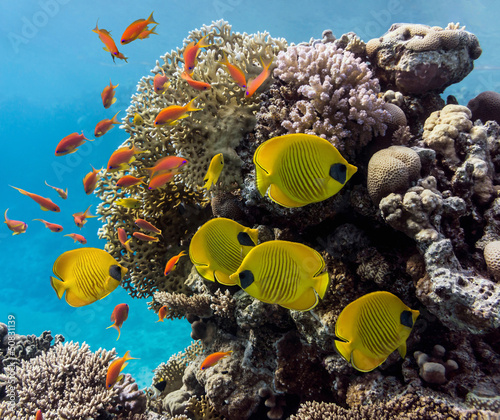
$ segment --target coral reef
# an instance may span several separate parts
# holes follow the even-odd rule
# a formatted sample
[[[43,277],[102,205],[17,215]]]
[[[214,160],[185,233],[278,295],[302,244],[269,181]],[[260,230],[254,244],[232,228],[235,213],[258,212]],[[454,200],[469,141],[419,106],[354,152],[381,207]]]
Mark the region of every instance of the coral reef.
[[[500,124],[500,94],[496,92],[492,91],[486,91],[479,94],[468,102],[467,107],[471,110],[472,114],[472,121],[476,121],[478,119],[485,123],[488,121],[495,121]]]

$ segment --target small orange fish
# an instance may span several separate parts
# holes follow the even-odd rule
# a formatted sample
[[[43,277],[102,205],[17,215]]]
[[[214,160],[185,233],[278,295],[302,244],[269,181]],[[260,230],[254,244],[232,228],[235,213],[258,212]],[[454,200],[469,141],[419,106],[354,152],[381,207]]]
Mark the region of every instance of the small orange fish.
[[[117,341],[120,337],[120,332],[121,334],[120,328],[122,327],[123,323],[128,317],[129,308],[128,304],[124,303],[116,305],[111,315],[111,319],[114,323],[110,326],[105,329],[114,328],[118,331],[118,336]]]
[[[158,312],[159,319],[155,322],[164,322],[164,320],[168,313],[168,309],[166,305],[165,305],[161,307]]]
[[[189,102],[183,106],[176,105],[172,105],[162,109],[155,119],[154,122],[155,126],[166,125],[164,124],[173,125],[178,124],[178,120],[188,117],[188,112],[192,112],[201,110],[193,106],[193,102],[195,101],[196,97]]]
[[[120,124],[120,121],[116,118],[118,114],[121,111],[118,111],[113,117],[112,119],[104,119],[100,121],[96,124],[95,131],[94,130],[95,137],[99,137],[105,134],[111,129],[112,129],[114,124]]]
[[[161,235],[161,230],[156,227],[150,223],[143,219],[137,218],[134,223],[139,227],[144,230]]]
[[[179,260],[182,256],[186,255],[185,251],[181,251],[178,255],[171,257],[168,262],[167,261],[165,268],[164,273],[165,277],[167,275],[176,268],[176,266]]]
[[[200,48],[204,48],[210,45],[205,39],[208,36],[206,35],[200,39],[195,45],[194,41],[190,43],[186,46],[183,54],[184,62],[184,71],[190,75],[193,73],[197,60],[198,55],[200,52]]]
[[[125,57],[123,53],[119,52],[116,56],[116,58],[118,58],[125,61],[125,62],[129,62],[127,61],[128,59],[128,57]],[[114,58],[113,56],[113,60],[114,62]]]
[[[229,352],[218,352],[211,354],[205,358],[201,365],[200,369],[203,370],[210,367],[214,365],[220,360],[228,356],[233,352],[231,351],[227,351]]]
[[[146,28],[139,34],[137,38],[140,39],[145,39],[149,37],[150,35],[154,34],[158,35],[155,31],[155,30],[157,26],[156,24],[151,30],[149,30]]]
[[[192,78],[189,74],[184,71],[181,75],[181,78],[185,80],[189,85],[195,89],[200,90],[200,91],[207,90],[211,88],[211,85],[208,83],[192,79]]]
[[[135,21],[127,27],[123,34],[121,38],[121,44],[124,45],[129,43],[138,38],[141,33],[147,29],[148,24],[159,24],[153,20],[153,11],[147,20],[143,19],[139,19]]]
[[[3,223],[6,223],[8,228],[13,232],[13,235],[17,235],[25,232],[28,226],[25,222],[20,221],[11,219],[8,219],[7,214],[8,209],[7,208],[4,214],[5,222]]]
[[[112,387],[116,382],[120,381],[123,377],[120,373],[127,365],[128,360],[136,359],[138,358],[133,358],[129,356],[130,351],[127,351],[124,356],[113,361],[108,368],[106,378],[106,388],[108,389]]]
[[[134,232],[133,235],[136,238],[143,241],[150,242],[157,242],[159,241],[158,237],[154,237],[149,235],[147,235],[141,232]]]
[[[60,232],[64,229],[63,228],[61,225],[49,222],[42,219],[32,219],[34,220],[42,222],[50,231],[55,232]]]
[[[253,95],[258,88],[263,84],[266,79],[270,76],[271,72],[269,69],[273,61],[273,58],[264,61],[261,56],[260,60],[262,64],[263,69],[261,73],[256,77],[252,79],[247,82],[247,89],[245,93],[245,97],[249,97]]]
[[[37,410],[35,420],[43,420],[42,412],[39,408],[39,410]]]
[[[238,85],[243,88],[246,88],[246,79],[245,75],[242,70],[238,67],[232,64],[228,61],[227,55],[223,52],[224,57],[224,61],[220,61],[219,63],[225,66],[228,71],[230,75],[236,83]]]
[[[102,101],[104,108],[108,108],[113,104],[115,103],[117,99],[113,96],[115,96],[115,90],[119,85],[120,84],[114,85],[113,86],[111,81],[110,79],[110,84],[104,88],[101,94]]]
[[[75,241],[73,242],[77,242],[77,241],[82,244],[86,244],[87,242],[86,238],[82,235],[74,233],[70,233],[72,234],[63,235],[66,236],[70,237]]]
[[[91,194],[95,189],[98,181],[100,177],[99,176],[99,171],[103,169],[102,168],[99,170],[95,169],[91,164],[92,170],[92,171],[86,174],[83,180],[83,184],[84,190],[87,195]]]
[[[164,172],[156,175],[151,178],[147,188],[150,190],[154,190],[162,187],[173,180],[173,179],[177,173],[176,171],[171,171],[167,172]]]
[[[120,177],[116,184],[118,187],[122,188],[126,188],[138,185],[139,184],[144,183],[143,178],[144,180],[145,176],[138,178],[131,175],[125,175],[121,177]]]
[[[84,137],[83,133],[79,134],[75,132],[65,137],[60,141],[56,147],[55,152],[55,156],[61,156],[72,153],[76,152],[78,147],[82,145],[86,141],[93,141],[93,139],[88,139]]]
[[[139,149],[134,146],[130,147],[132,148],[122,147],[114,151],[110,157],[108,161],[107,168],[107,172],[114,172],[120,170],[124,170],[130,168],[129,164],[135,160],[135,154],[145,153],[146,151]]]
[[[75,224],[81,229],[87,222],[86,218],[91,218],[98,217],[87,213],[90,209],[91,205],[83,212],[74,213],[73,215]]]
[[[154,77],[153,82],[154,92],[158,94],[161,94],[165,92],[170,85],[171,84],[168,77],[165,74],[163,68],[159,68],[161,69],[161,73],[157,73]]]
[[[119,52],[115,43],[111,36],[110,32],[104,29],[99,29],[97,20],[96,27],[92,31],[98,34],[99,38],[105,45],[104,50],[110,53],[114,61],[116,57],[121,58],[126,60],[126,58]]]
[[[54,189],[59,195],[62,199],[67,199],[68,195],[68,189],[67,189],[64,191],[63,189],[49,185],[45,180],[45,184],[50,187]]]
[[[133,252],[131,248],[130,249],[130,244],[131,238],[129,239],[127,239],[127,235],[126,231],[122,228],[118,228],[117,231],[119,240],[122,245],[127,251],[128,253],[133,254]]]
[[[156,161],[154,167],[144,168],[151,172],[151,176],[180,169],[180,168],[189,162],[184,158],[179,156],[166,156]]]
[[[10,186],[13,188],[17,190],[22,194],[27,196],[34,200],[37,204],[39,204],[42,210],[46,211],[51,210],[49,211],[60,212],[60,208],[54,203],[49,199],[36,194],[30,193],[26,191],[16,187]]]

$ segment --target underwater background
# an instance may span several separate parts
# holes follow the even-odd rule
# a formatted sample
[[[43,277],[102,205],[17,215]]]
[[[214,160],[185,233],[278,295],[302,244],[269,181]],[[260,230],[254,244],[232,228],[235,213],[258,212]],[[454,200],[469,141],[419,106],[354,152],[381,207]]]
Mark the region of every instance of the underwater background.
[[[482,91],[499,89],[500,54],[499,49],[498,6],[495,1],[350,1],[271,1],[221,0],[200,2],[168,1],[90,1],[65,0],[15,1],[2,0],[0,4],[0,52],[0,136],[2,148],[1,165],[4,174],[0,189],[2,213],[8,208],[10,218],[27,222],[29,226],[25,234],[13,236],[4,224],[0,231],[0,264],[2,271],[0,301],[0,322],[6,322],[13,314],[16,334],[40,334],[46,330],[63,335],[66,341],[87,342],[92,350],[116,348],[120,356],[128,350],[140,360],[128,365],[126,372],[131,373],[141,387],[150,386],[154,368],[190,344],[191,325],[184,319],[157,323],[157,315],[146,306],[147,299],[133,299],[120,287],[104,299],[85,307],[75,308],[58,299],[49,282],[54,260],[63,252],[80,246],[62,234],[74,232],[84,234],[88,241],[87,246],[103,248],[106,242],[96,237],[101,222],[94,217],[80,230],[76,228],[71,215],[92,205],[90,212],[94,215],[99,198],[83,192],[82,179],[91,169],[105,166],[109,155],[127,138],[127,134],[117,127],[101,138],[85,143],[76,154],[54,157],[54,149],[60,139],[72,132],[83,132],[87,138],[93,138],[94,125],[103,118],[110,118],[120,109],[119,119],[123,117],[141,77],[148,75],[161,55],[180,46],[189,31],[220,19],[228,21],[234,31],[250,33],[268,31],[272,37],[283,37],[290,43],[308,42],[311,37],[320,38],[324,29],[331,29],[336,37],[352,30],[364,41],[383,35],[393,23],[408,22],[445,27],[448,22],[459,22],[478,37],[483,51],[472,72],[461,82],[448,87],[441,96],[454,95],[462,105]],[[110,29],[115,36],[133,20],[149,16],[152,10],[159,25],[156,30],[159,34],[127,46],[128,63],[118,60],[114,63],[92,30],[99,18],[99,26]],[[14,186],[52,198],[61,206],[61,213],[43,212],[37,205],[9,186]],[[111,312],[117,303],[129,303],[130,311],[118,342],[115,329],[109,329]],[[116,85],[116,102],[110,110],[103,109],[100,93],[110,80]],[[64,225],[64,233],[52,233],[33,218],[41,218]],[[69,190],[67,201],[58,200],[43,182]]]

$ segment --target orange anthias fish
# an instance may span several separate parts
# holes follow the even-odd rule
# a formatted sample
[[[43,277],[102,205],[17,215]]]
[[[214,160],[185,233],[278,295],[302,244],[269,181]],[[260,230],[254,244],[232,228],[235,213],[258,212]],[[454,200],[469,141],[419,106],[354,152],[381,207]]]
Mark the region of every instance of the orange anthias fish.
[[[45,180],[45,184],[51,188],[53,188],[59,195],[62,199],[67,199],[68,195],[68,189],[64,190],[60,188],[49,185]]]
[[[180,168],[189,162],[184,158],[179,156],[166,156],[156,161],[154,167],[144,168],[151,172],[151,176],[180,169]]]
[[[168,309],[166,305],[163,305],[159,310],[158,314],[159,318],[157,322],[164,322],[164,320],[168,313]]]
[[[195,89],[200,90],[200,91],[207,90],[211,88],[210,84],[205,82],[192,79],[192,78],[189,74],[184,71],[181,75],[181,78],[185,80],[189,85]]]
[[[92,31],[98,34],[99,38],[105,45],[104,50],[110,53],[114,62],[116,57],[123,59],[126,61],[128,57],[124,57],[122,53],[119,52],[117,47],[112,37],[111,36],[110,32],[104,29],[99,29],[97,22],[95,27]]]
[[[229,356],[232,352],[233,351],[229,351],[227,352],[218,352],[211,354],[205,358],[200,367],[201,370],[203,370],[210,367],[214,365],[223,358]]]
[[[169,260],[166,264],[164,272],[165,277],[167,275],[176,268],[176,266],[179,260],[182,256],[186,255],[185,251],[181,251],[178,255],[174,256],[171,258]]]
[[[156,24],[151,30],[146,29],[141,32],[138,36],[137,38],[140,39],[145,39],[149,37],[150,35],[154,34],[158,35],[155,31],[155,30],[157,26]]]
[[[188,117],[188,112],[192,112],[201,110],[193,106],[193,103],[196,97],[189,102],[183,106],[176,105],[172,105],[162,109],[155,119],[154,122],[155,126],[166,125],[164,124],[173,125],[178,124],[178,120]]]
[[[122,379],[123,375],[120,375],[120,373],[127,365],[128,360],[136,359],[138,358],[133,358],[129,356],[130,351],[127,351],[124,356],[113,361],[108,368],[106,378],[106,387],[107,389],[111,388],[114,384]]]
[[[87,221],[88,220],[85,219],[90,218],[98,217],[87,213],[90,209],[91,205],[83,212],[74,213],[73,215],[75,224],[81,229]]]
[[[61,225],[49,222],[42,219],[32,219],[34,220],[42,222],[45,226],[47,228],[51,231],[54,232],[60,232],[64,229],[63,228]]]
[[[88,139],[84,137],[83,133],[79,134],[75,132],[65,137],[60,141],[56,147],[55,152],[55,156],[61,156],[72,153],[76,152],[78,147],[82,145],[86,141],[93,141],[93,139]]]
[[[115,322],[110,326],[106,328],[108,329],[114,327],[118,332],[118,336],[117,341],[120,337],[120,332],[121,334],[120,328],[122,327],[123,323],[127,318],[128,316],[129,308],[128,304],[124,303],[116,305],[111,315],[111,321]]]
[[[153,82],[154,92],[158,94],[163,94],[170,85],[170,82],[168,77],[165,74],[163,68],[161,68],[161,73],[157,73],[154,77]]]
[[[37,410],[35,420],[43,420],[42,412],[39,408],[39,410]]]
[[[173,180],[173,179],[177,173],[177,171],[173,170],[174,171],[163,172],[156,175],[151,178],[147,188],[150,190],[154,190],[162,187]]]
[[[121,44],[124,45],[129,43],[138,38],[141,33],[145,30],[147,30],[147,26],[150,24],[159,24],[153,20],[153,11],[147,19],[139,19],[135,21],[127,27],[123,34],[121,38]]]
[[[25,232],[28,226],[25,222],[20,221],[11,219],[8,219],[7,214],[8,209],[7,208],[4,214],[5,222],[3,223],[6,223],[8,228],[13,232],[13,235],[17,235]]]
[[[78,242],[82,244],[86,244],[87,242],[86,238],[82,235],[74,233],[71,233],[63,236],[67,236],[73,239],[75,241],[73,242]]]
[[[143,241],[150,242],[159,242],[159,241],[158,237],[154,237],[149,235],[147,235],[141,232],[134,232],[133,235],[136,238]]]
[[[122,228],[118,228],[117,231],[119,240],[122,245],[127,251],[128,253],[133,254],[133,252],[131,248],[130,249],[130,244],[131,238],[129,239],[127,239],[127,235],[126,231]]]
[[[144,230],[161,235],[161,230],[156,227],[150,223],[143,219],[137,218],[134,223],[139,227]]]
[[[98,181],[99,179],[99,170],[95,169],[91,164],[92,170],[92,171],[86,174],[83,180],[83,184],[84,190],[87,195],[91,194],[95,189]]]
[[[145,182],[142,180],[145,179],[145,176],[139,178],[131,175],[125,175],[121,177],[117,181],[116,185],[121,188],[126,188],[138,185]]]
[[[245,75],[242,70],[238,67],[232,64],[228,61],[227,55],[223,52],[224,57],[224,61],[220,61],[219,63],[225,66],[228,71],[230,75],[233,79],[240,87],[245,88],[247,87],[246,79]]]
[[[94,131],[95,137],[99,137],[105,134],[112,128],[113,128],[113,124],[120,124],[116,117],[120,111],[119,111],[111,118],[113,119],[104,119],[97,123],[97,124]]]
[[[184,62],[184,71],[190,75],[193,73],[197,61],[197,57],[200,52],[200,48],[208,47],[210,44],[204,39],[208,36],[206,35],[200,39],[195,45],[194,41],[190,43],[186,46],[183,54]]]
[[[110,79],[110,84],[104,88],[102,92],[101,91],[101,96],[104,108],[108,108],[113,104],[118,100],[114,97],[115,93],[115,89],[120,85],[118,84],[113,86],[111,81]]]
[[[49,211],[60,212],[60,208],[54,203],[49,199],[36,194],[30,193],[26,191],[16,187],[10,186],[13,188],[17,190],[22,194],[27,196],[34,200],[36,203],[40,205],[41,209],[45,211]]]
[[[255,92],[271,74],[270,67],[273,61],[273,58],[264,61],[261,56],[261,61],[263,69],[261,73],[256,77],[252,79],[247,82],[247,89],[245,93],[245,97],[251,97]]]
[[[132,148],[122,147],[114,151],[111,156],[107,164],[107,172],[113,172],[130,168],[129,164],[135,160],[135,154],[145,153],[146,151],[139,149],[134,146],[130,147]]]

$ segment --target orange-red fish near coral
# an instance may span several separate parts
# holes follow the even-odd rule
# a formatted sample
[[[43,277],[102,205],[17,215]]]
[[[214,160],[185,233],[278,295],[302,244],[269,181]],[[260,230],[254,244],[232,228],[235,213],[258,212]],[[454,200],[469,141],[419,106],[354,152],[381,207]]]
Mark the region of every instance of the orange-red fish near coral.
[[[137,218],[134,223],[139,227],[144,230],[161,235],[161,230],[156,227],[150,223],[143,219]]]
[[[177,173],[178,172],[174,170],[174,171],[163,172],[156,175],[151,178],[147,188],[150,190],[154,190],[162,187],[173,180],[174,177]]]
[[[126,57],[122,54],[124,53],[119,52],[116,56],[118,58],[122,60],[125,60],[125,62],[129,62],[127,61],[128,57]],[[113,56],[113,60],[114,62],[114,58]]]
[[[138,36],[137,38],[140,39],[145,39],[149,37],[150,35],[154,34],[158,35],[155,31],[155,30],[157,26],[156,24],[151,30],[146,29],[141,32]]]
[[[84,190],[87,195],[91,194],[95,189],[98,181],[99,179],[99,170],[95,169],[91,164],[92,170],[92,171],[86,174],[83,180],[83,184]]]
[[[193,103],[196,97],[183,106],[176,105],[172,105],[162,109],[155,119],[154,122],[155,126],[166,125],[164,124],[173,125],[178,124],[178,120],[188,117],[189,112],[197,111],[201,110],[193,106]]]
[[[118,336],[117,341],[120,337],[120,333],[121,334],[120,328],[122,327],[123,323],[128,317],[129,308],[128,304],[124,303],[116,305],[111,315],[111,321],[115,322],[110,326],[106,328],[108,329],[114,327],[118,332]]]
[[[82,244],[86,244],[87,242],[86,238],[82,235],[74,233],[71,233],[63,236],[67,236],[73,239],[75,241],[73,242],[78,242]]]
[[[134,232],[133,235],[136,238],[143,241],[150,242],[157,242],[159,241],[158,237],[154,237],[149,235],[147,235],[141,232]]]
[[[60,188],[49,185],[45,180],[45,184],[51,188],[53,188],[59,195],[62,199],[67,199],[68,195],[68,189],[64,190]]]
[[[164,320],[166,316],[168,313],[168,309],[166,305],[165,305],[161,307],[158,312],[159,319],[155,322],[164,322]]]
[[[101,94],[102,101],[104,108],[108,108],[113,104],[118,100],[114,97],[115,93],[115,89],[119,86],[119,84],[115,85],[112,85],[112,83],[110,79],[110,84],[104,88]]]
[[[247,87],[246,79],[245,75],[242,70],[238,67],[234,65],[229,62],[225,52],[223,52],[224,57],[224,61],[220,61],[219,63],[225,66],[228,71],[230,75],[233,79],[240,87],[245,88]]]
[[[83,133],[79,134],[75,132],[65,137],[60,141],[56,147],[55,152],[55,156],[61,156],[72,153],[76,152],[78,147],[82,145],[86,141],[93,141],[93,139],[88,139],[84,137]]]
[[[88,213],[89,209],[90,209],[91,205],[83,212],[78,212],[73,214],[75,224],[81,229],[87,221],[86,219],[88,218],[92,218],[97,217]]]
[[[184,64],[184,71],[190,75],[192,74],[197,61],[197,57],[200,52],[200,48],[203,48],[211,45],[204,39],[208,36],[206,35],[200,39],[195,45],[194,41],[190,43],[186,46],[183,54]]]
[[[252,79],[247,82],[247,89],[245,93],[245,97],[251,97],[255,92],[271,74],[270,67],[273,61],[273,58],[264,61],[262,57],[260,57],[263,69],[261,73],[256,77]]]
[[[135,21],[126,28],[121,38],[121,44],[124,45],[129,43],[138,38],[141,33],[145,30],[147,30],[147,26],[150,24],[159,24],[153,20],[153,11],[147,19],[139,19]]]
[[[116,117],[120,111],[119,111],[111,118],[113,119],[104,119],[100,121],[96,124],[95,131],[94,130],[95,137],[99,137],[105,134],[112,128],[113,128],[113,124],[120,124]]]
[[[128,253],[133,254],[133,252],[131,248],[130,249],[130,244],[131,238],[129,239],[127,239],[127,235],[126,231],[122,228],[118,228],[117,231],[119,240],[122,245],[127,251]]]
[[[35,420],[43,420],[42,412],[39,408],[39,410],[37,410]]]
[[[205,82],[192,79],[192,78],[189,74],[184,71],[181,75],[181,78],[185,80],[189,85],[195,89],[200,90],[200,91],[207,90],[211,88],[210,84]]]
[[[167,275],[176,268],[176,266],[179,260],[182,256],[186,255],[185,251],[181,251],[178,255],[174,256],[171,258],[169,260],[166,264],[164,272],[165,277]]]
[[[156,161],[154,166],[145,169],[151,172],[151,176],[180,169],[180,168],[189,162],[184,158],[179,156],[166,156]]]
[[[125,175],[121,177],[117,181],[116,185],[121,188],[126,188],[138,185],[139,184],[144,183],[143,179],[145,178],[144,176],[139,178],[135,177],[131,175]]]
[[[16,187],[10,186],[13,188],[17,190],[22,194],[27,196],[34,200],[37,204],[39,204],[42,210],[46,211],[51,210],[49,211],[60,212],[60,208],[54,203],[49,199],[36,194],[30,193],[26,191]]]
[[[112,37],[111,36],[110,32],[104,29],[98,29],[98,21],[95,28],[92,31],[98,34],[99,38],[105,45],[104,50],[110,53],[114,62],[116,57],[123,59],[126,61],[128,57],[124,57],[122,53],[119,52],[117,47]]]
[[[160,94],[164,93],[169,86],[170,86],[170,82],[168,77],[165,74],[163,68],[160,68],[161,72],[156,74],[153,80],[153,84],[154,90],[155,93]]]
[[[34,220],[42,222],[45,226],[47,228],[51,231],[54,232],[60,232],[63,230],[63,226],[43,220],[44,219],[32,219]]]
[[[229,351],[227,352],[218,352],[211,354],[205,358],[200,367],[201,370],[203,370],[214,365],[220,360],[225,357],[229,356],[232,352],[233,351]]]
[[[11,219],[8,219],[7,214],[8,209],[7,208],[4,214],[5,223],[6,223],[8,228],[13,232],[13,235],[17,235],[25,232],[28,226],[25,222],[20,221]]]
[[[111,172],[128,169],[130,167],[129,164],[135,160],[135,154],[145,153],[146,151],[139,149],[134,146],[130,147],[132,148],[122,147],[114,151],[110,157],[107,164],[107,172]]]
[[[113,361],[109,366],[107,371],[106,380],[106,388],[108,389],[112,387],[116,382],[121,380],[123,376],[119,374],[127,365],[128,360],[136,359],[138,358],[133,358],[129,356],[130,351],[127,351],[124,356]]]

